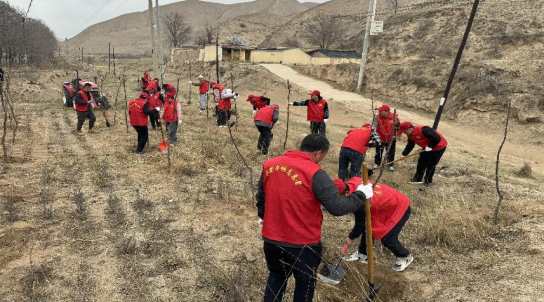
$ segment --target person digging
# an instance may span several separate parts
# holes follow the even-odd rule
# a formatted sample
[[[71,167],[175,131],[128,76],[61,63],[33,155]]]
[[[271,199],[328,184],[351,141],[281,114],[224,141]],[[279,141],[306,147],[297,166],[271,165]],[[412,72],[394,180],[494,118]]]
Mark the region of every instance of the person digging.
[[[325,136],[326,134],[326,124],[329,117],[329,111],[327,101],[323,99],[318,90],[314,90],[313,92],[309,93],[310,99],[294,102],[290,102],[289,105],[298,106],[307,106],[307,120],[310,121],[310,129],[311,133],[318,133]]]
[[[260,134],[258,141],[257,148],[262,155],[268,155],[268,149],[270,145],[273,135],[272,130],[274,126],[277,122],[279,117],[279,105],[275,104],[274,105],[261,108],[254,116],[254,123]]]
[[[82,89],[76,95],[74,99],[75,107],[77,114],[77,133],[80,137],[84,135],[81,130],[84,123],[86,119],[89,119],[89,128],[88,133],[94,133],[98,132],[94,128],[96,118],[92,110],[93,105],[90,92],[91,90],[91,83],[85,83]],[[100,106],[100,104],[97,105]]]
[[[390,187],[380,183],[373,189],[373,196],[371,202],[371,215],[372,235],[373,239],[378,240],[395,255],[396,260],[392,267],[392,269],[398,272],[403,271],[411,264],[414,258],[410,252],[403,246],[398,237],[404,226],[411,214],[410,201],[408,197]],[[356,238],[362,237],[357,251],[345,260],[348,261],[358,261],[362,263],[368,263],[367,253],[366,230],[365,207],[361,207],[353,213],[355,217],[355,224],[345,241],[348,246],[352,246]],[[353,177],[346,183],[341,179],[332,180],[337,187],[340,196],[350,196],[363,181],[361,177]],[[369,170],[370,177],[372,170]]]
[[[219,100],[218,105],[218,127],[227,127],[227,123],[230,119],[231,116],[232,102],[234,102],[239,94],[230,89],[225,89],[221,91]]]
[[[182,123],[181,116],[181,106],[179,102],[173,98],[165,98],[164,108],[161,113],[161,119],[165,122],[167,137],[168,135],[168,142],[172,147],[177,141],[177,134],[178,126]]]
[[[362,207],[366,198],[371,198],[373,193],[371,185],[361,185],[349,197],[339,197],[337,188],[327,174],[319,165],[329,152],[330,144],[326,137],[318,134],[310,134],[304,138],[300,146],[300,151],[287,151],[284,155],[267,160],[263,164],[256,197],[259,222],[262,226],[263,249],[269,272],[264,297],[264,302],[282,301],[288,280],[293,275],[296,281],[293,302],[312,302],[316,283],[317,270],[322,258],[321,230],[323,218],[321,205],[331,214],[337,216],[345,215]]]
[[[366,155],[367,147],[378,146],[380,145],[380,138],[378,134],[372,130],[372,128],[369,124],[365,124],[360,128],[349,130],[341,146],[339,160],[338,178],[345,180],[355,176],[361,177],[361,167]],[[350,167],[350,170],[348,174],[348,167]]]
[[[269,98],[262,96],[249,95],[246,101],[250,103],[253,107],[253,115],[255,116],[258,110],[270,105],[271,100]]]
[[[407,134],[408,142],[402,154],[403,157],[408,156],[415,146],[416,144],[424,150],[419,156],[415,176],[407,183],[414,184],[423,184],[422,189],[430,187],[432,184],[436,167],[445,151],[448,144],[446,140],[442,134],[428,126],[414,126],[408,121],[400,124],[398,134]]]
[[[389,145],[391,144],[391,146],[386,162],[390,162],[394,160],[395,156],[396,142],[396,137],[394,137],[393,132],[394,122],[397,128],[400,124],[398,114],[396,115],[390,111],[392,110],[388,105],[384,104],[380,107],[374,110],[378,110],[375,121],[375,128],[380,137],[382,144],[376,146],[376,154],[374,160],[374,169],[378,168],[382,164],[382,159]],[[394,172],[394,165],[392,164],[388,166],[389,171]]]
[[[201,75],[200,74],[197,78],[198,82],[189,81],[189,84],[200,87],[199,88],[199,101],[200,111],[201,115],[205,110],[206,112],[207,102],[207,97],[209,88],[209,84],[207,80]]]
[[[138,135],[137,138],[137,150],[133,153],[140,156],[146,153],[143,151],[148,139],[148,117],[151,113],[149,109],[149,104],[147,100],[150,96],[146,93],[141,93],[139,98],[129,101],[127,105],[128,107],[130,121],[130,125],[135,129]],[[161,109],[158,106],[155,110],[156,111]]]
[[[158,92],[158,88],[155,81],[151,82],[147,89],[147,93],[149,96],[147,99],[149,106],[150,113],[149,118],[153,129],[156,130],[156,128],[160,126],[160,120],[159,113],[162,103],[162,95]],[[158,108],[159,110],[155,110]]]

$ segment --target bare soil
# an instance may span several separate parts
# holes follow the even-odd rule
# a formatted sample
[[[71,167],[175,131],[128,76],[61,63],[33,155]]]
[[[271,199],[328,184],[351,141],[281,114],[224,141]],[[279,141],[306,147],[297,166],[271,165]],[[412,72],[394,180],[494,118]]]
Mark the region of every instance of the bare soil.
[[[107,130],[102,116],[96,111],[100,132],[79,137],[75,134],[76,116],[73,110],[62,106],[60,86],[63,81],[71,80],[74,75],[66,69],[17,69],[8,71],[12,85],[12,94],[21,123],[15,143],[9,148],[10,160],[8,172],[0,177],[0,301],[261,301],[266,278],[266,270],[253,196],[262,162],[268,158],[257,154],[255,144],[259,133],[254,129],[250,105],[244,101],[249,93],[266,95],[279,104],[282,111],[272,144],[270,157],[282,154],[286,122],[286,86],[284,80],[260,66],[244,65],[221,65],[221,77],[229,86],[232,73],[234,87],[241,95],[237,102],[239,116],[233,136],[253,171],[248,171],[239,160],[226,129],[217,129],[212,119],[198,113],[196,89],[187,86],[189,66],[169,66],[167,79],[174,84],[179,76],[183,103],[183,122],[178,133],[179,141],[171,154],[171,173],[167,172],[167,156],[154,147],[161,141],[159,132],[150,131],[151,146],[146,156],[133,156],[137,133],[125,124],[123,94],[108,114],[113,127]],[[413,213],[402,234],[402,240],[415,256],[414,264],[401,274],[389,269],[395,258],[378,244],[376,248],[376,280],[384,286],[379,301],[540,301],[544,282],[542,271],[544,209],[541,166],[535,156],[543,150],[518,143],[517,138],[525,133],[522,126],[513,129],[501,164],[501,187],[506,194],[498,225],[492,225],[492,213],[497,199],[494,187],[494,152],[500,141],[475,127],[463,138],[448,121],[441,129],[451,143],[441,163],[433,190],[421,192],[405,183],[415,170],[415,160],[399,164],[395,173],[386,172],[383,182],[394,187],[411,198]],[[333,147],[322,166],[333,177],[337,172],[337,155],[346,131],[370,120],[369,107],[344,98],[319,81],[311,85],[329,95],[332,113],[327,132]],[[361,301],[366,292],[366,265],[350,263],[348,277],[339,287],[318,283],[315,301]],[[350,216],[336,218],[325,213],[323,233],[325,261],[333,261],[354,221]],[[117,70],[127,75],[127,98],[137,97],[137,77],[151,65],[148,61],[121,60]],[[291,108],[290,132],[287,147],[292,150],[309,131],[303,108]],[[101,85],[114,105],[119,79],[109,75]],[[77,68],[83,77],[104,76],[106,63]],[[291,100],[304,99],[309,86],[289,75],[294,83]],[[195,63],[192,67],[194,73],[214,74],[213,66]],[[525,161],[533,168],[532,179],[516,175]],[[429,117],[403,110],[400,115],[425,123]],[[291,299],[293,284],[291,280],[286,300]],[[370,163],[374,154],[371,150],[366,160]],[[37,84],[28,83],[32,76]]]

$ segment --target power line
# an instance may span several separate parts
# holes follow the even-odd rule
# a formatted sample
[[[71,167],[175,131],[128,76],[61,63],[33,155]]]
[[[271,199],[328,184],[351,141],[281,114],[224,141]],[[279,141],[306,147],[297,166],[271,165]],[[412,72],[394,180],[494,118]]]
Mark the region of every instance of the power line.
[[[104,2],[96,12],[92,14],[89,18],[85,20],[80,28],[76,33],[81,32],[84,28],[87,23],[92,19],[108,4],[113,0],[105,0]]]
[[[105,17],[106,20],[114,13],[117,11],[129,1],[130,0],[127,0],[125,1],[111,12],[108,16]]]

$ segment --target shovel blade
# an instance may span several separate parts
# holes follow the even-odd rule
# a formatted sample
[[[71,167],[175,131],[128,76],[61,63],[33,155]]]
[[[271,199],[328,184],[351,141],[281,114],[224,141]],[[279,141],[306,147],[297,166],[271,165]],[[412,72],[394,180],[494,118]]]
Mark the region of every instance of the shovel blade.
[[[365,302],[370,302],[374,300],[374,299],[377,295],[381,288],[381,284],[379,284],[375,287],[372,285],[369,286],[369,294],[366,298]]]
[[[330,284],[339,284],[343,279],[346,275],[348,271],[346,268],[340,266],[336,267],[336,265],[331,263],[325,263],[321,270],[318,274],[318,278],[325,283]]]
[[[158,145],[161,151],[165,151],[168,150],[168,143],[165,141],[162,142],[158,144],[160,145]]]

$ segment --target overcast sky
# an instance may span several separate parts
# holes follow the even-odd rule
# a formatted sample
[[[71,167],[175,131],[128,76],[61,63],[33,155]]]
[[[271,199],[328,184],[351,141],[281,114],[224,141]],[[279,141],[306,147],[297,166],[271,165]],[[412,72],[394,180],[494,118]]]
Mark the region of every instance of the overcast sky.
[[[148,0],[32,0],[32,5],[30,9],[29,17],[40,19],[46,23],[54,32],[59,39],[70,38],[76,35],[84,29],[93,24],[107,20],[126,13],[142,11],[147,10]],[[31,0],[7,0],[7,2],[26,11]],[[229,3],[249,2],[246,0],[214,0],[208,2]],[[159,5],[167,4],[181,1],[177,0],[159,0]],[[322,3],[328,0],[298,0],[301,2],[317,2]]]

